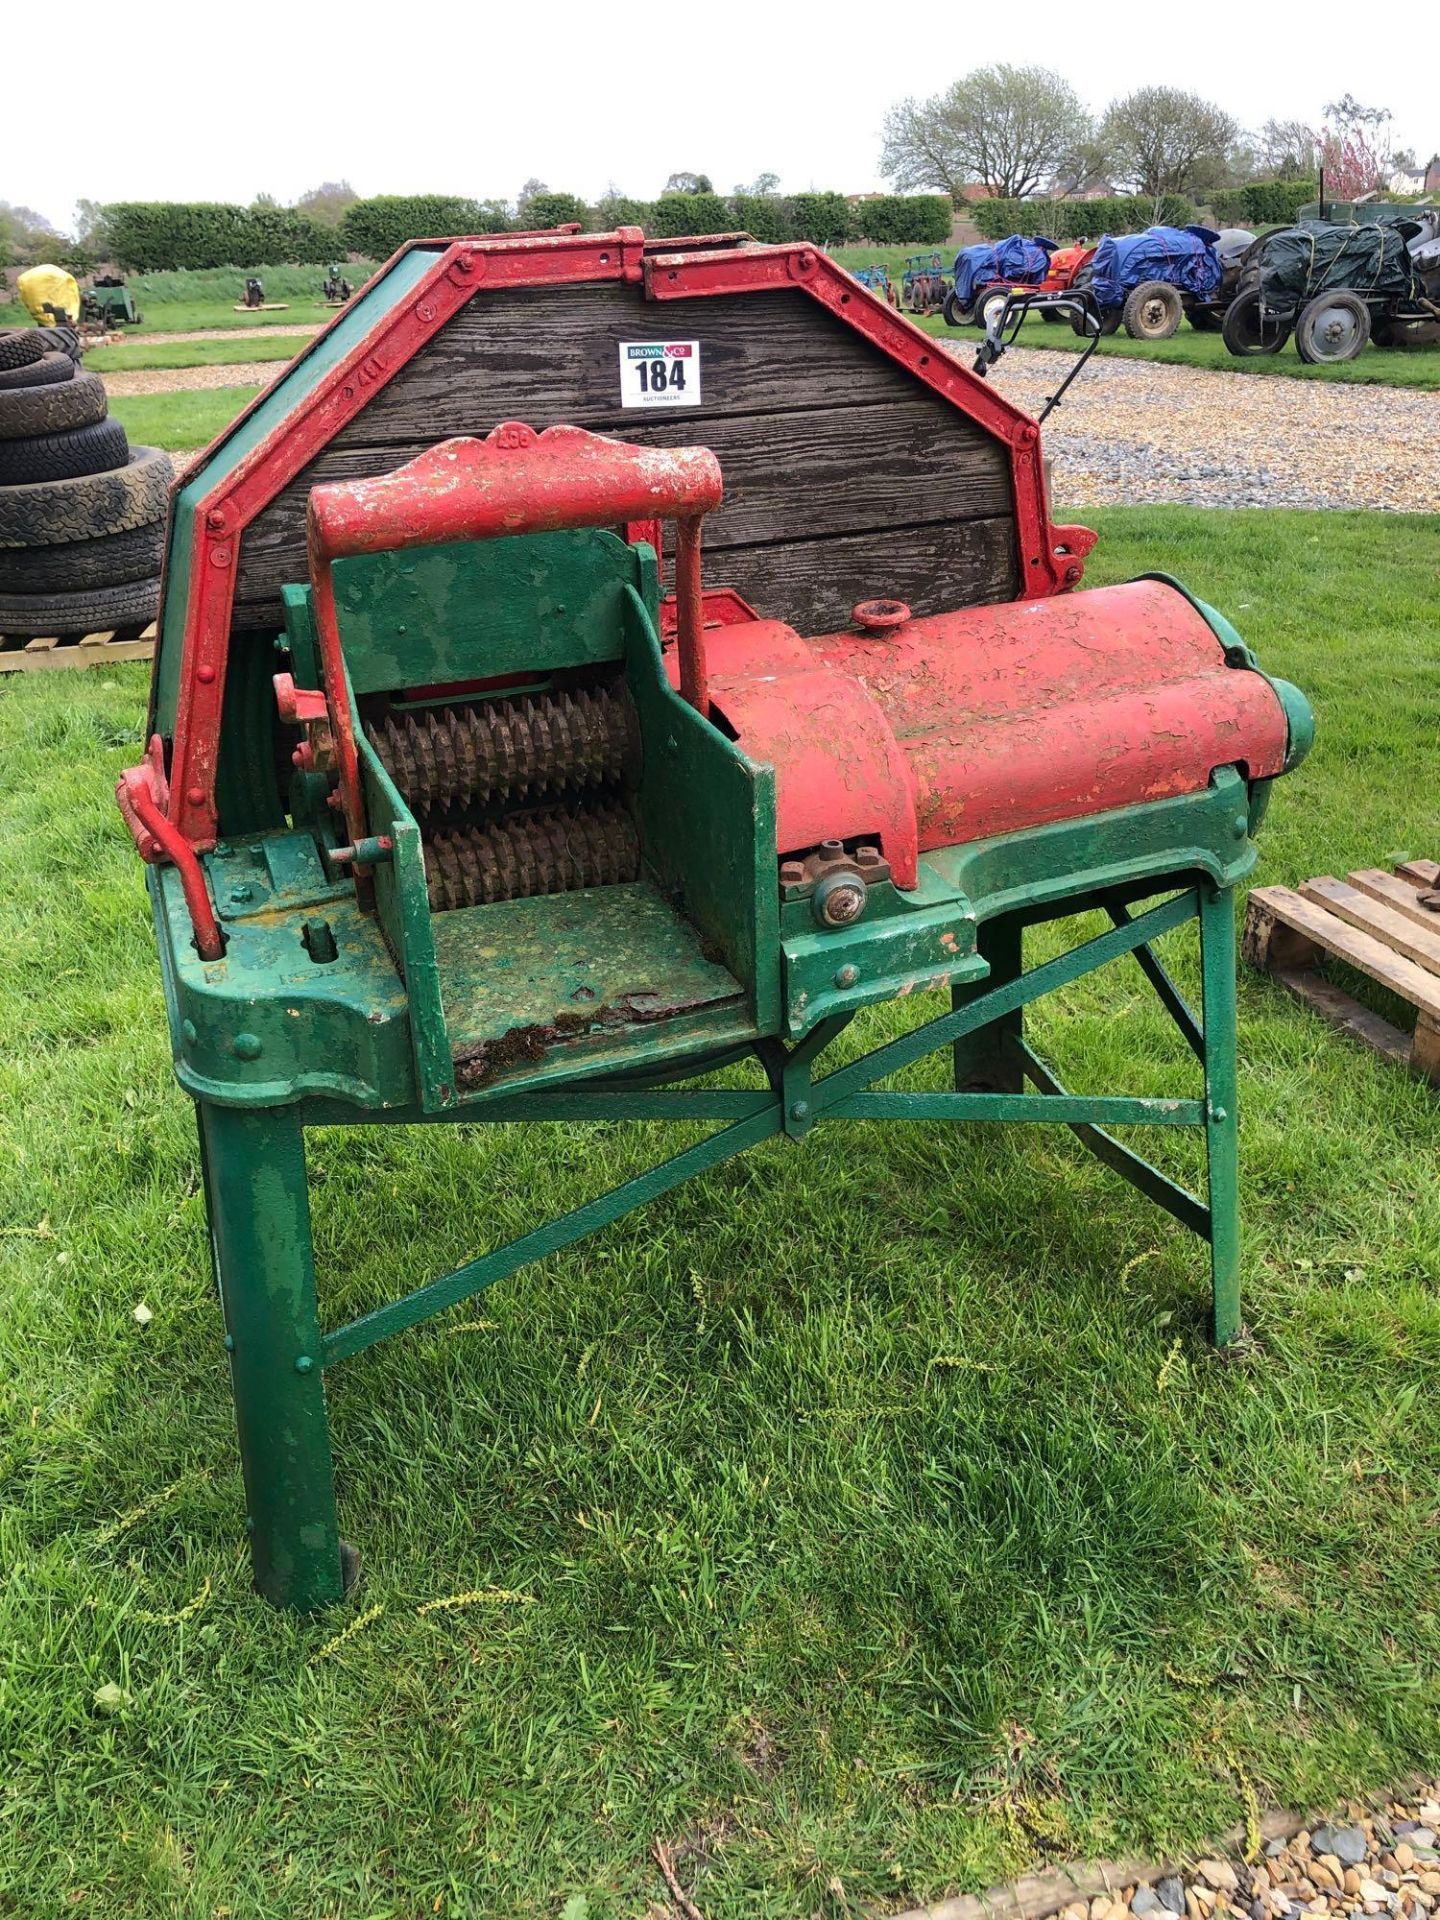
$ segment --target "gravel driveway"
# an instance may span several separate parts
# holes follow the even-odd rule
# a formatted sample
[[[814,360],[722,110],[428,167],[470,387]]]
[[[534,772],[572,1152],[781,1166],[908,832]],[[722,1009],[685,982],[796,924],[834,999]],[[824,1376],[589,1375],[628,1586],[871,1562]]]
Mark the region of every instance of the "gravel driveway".
[[[120,398],[134,395],[231,387],[264,387],[287,369],[288,360],[211,365],[177,369],[160,369],[123,372],[106,372],[101,375],[110,398]]]
[[[1045,450],[1056,460],[1056,498],[1067,506],[1169,503],[1203,505],[1440,511],[1440,395],[1430,392],[1193,369],[1152,362],[1096,356],[1078,377],[1045,429]],[[1070,369],[1071,357],[1055,350],[1010,349],[988,376],[999,392],[1036,414]],[[974,347],[946,342],[969,365]]]

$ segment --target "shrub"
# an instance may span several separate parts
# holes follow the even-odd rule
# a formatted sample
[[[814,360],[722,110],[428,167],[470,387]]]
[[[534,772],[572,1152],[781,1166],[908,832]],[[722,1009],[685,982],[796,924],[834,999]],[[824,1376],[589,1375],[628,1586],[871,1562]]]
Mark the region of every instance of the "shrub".
[[[248,266],[277,262],[319,265],[334,255],[335,234],[306,215],[291,209],[269,206],[242,207],[223,203],[111,203],[102,209],[107,235],[118,265],[133,270]]]
[[[520,210],[519,223],[522,227],[540,229],[578,223],[583,227],[589,224],[589,208],[579,196],[565,192],[545,190],[532,195]]]
[[[712,192],[683,193],[667,191],[654,204],[646,234],[660,239],[727,232],[731,230],[731,213],[729,203],[724,197]]]
[[[769,244],[776,244],[796,238],[794,213],[787,199],[777,195],[736,194],[729,202],[733,228],[749,234],[759,241]]]
[[[1272,224],[1289,225],[1294,221],[1302,208],[1318,198],[1318,182],[1310,179],[1251,183],[1239,190],[1245,214],[1245,225],[1255,227]]]
[[[1149,196],[1115,196],[1092,200],[1015,199],[980,202],[971,208],[971,217],[984,239],[998,240],[1014,232],[1041,235],[1059,241],[1098,237],[1104,233],[1121,234],[1140,231],[1153,224],[1181,226],[1194,222],[1195,209],[1189,200],[1180,195],[1166,195],[1158,204]]]
[[[379,196],[356,201],[345,210],[339,230],[348,249],[382,261],[410,240],[426,238],[450,238],[505,230],[510,224],[506,211],[496,202],[479,202],[465,197],[439,195]],[[333,253],[333,233],[328,241]]]
[[[859,202],[852,210],[852,230],[856,238],[879,244],[907,244],[940,246],[949,240],[953,217],[952,203],[947,195],[887,195]]]
[[[807,240],[821,247],[828,247],[843,244],[852,236],[854,222],[851,209],[844,195],[834,192],[798,193],[790,198],[795,238]]]
[[[594,211],[600,230],[608,230],[624,226],[638,226],[648,231],[654,228],[654,203],[620,195],[609,195],[597,203]]]

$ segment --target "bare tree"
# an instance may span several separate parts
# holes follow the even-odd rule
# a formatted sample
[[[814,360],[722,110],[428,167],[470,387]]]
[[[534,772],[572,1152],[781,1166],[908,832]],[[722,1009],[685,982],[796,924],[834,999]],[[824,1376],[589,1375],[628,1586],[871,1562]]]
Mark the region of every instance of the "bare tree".
[[[1220,108],[1195,94],[1167,87],[1145,87],[1111,104],[1102,121],[1101,134],[1112,152],[1117,179],[1158,201],[1163,195],[1182,192],[1221,162],[1239,132],[1234,120]]]
[[[1068,81],[1048,69],[1000,64],[974,71],[929,100],[903,99],[888,111],[884,119],[881,169],[900,189],[936,188],[960,200],[966,184],[979,183],[999,198],[1028,196],[1060,170],[1094,133],[1091,118]]]
[[[1261,169],[1270,176],[1282,179],[1312,177],[1318,164],[1315,132],[1305,123],[1293,120],[1283,121],[1271,117],[1261,128],[1255,142],[1257,156]]]

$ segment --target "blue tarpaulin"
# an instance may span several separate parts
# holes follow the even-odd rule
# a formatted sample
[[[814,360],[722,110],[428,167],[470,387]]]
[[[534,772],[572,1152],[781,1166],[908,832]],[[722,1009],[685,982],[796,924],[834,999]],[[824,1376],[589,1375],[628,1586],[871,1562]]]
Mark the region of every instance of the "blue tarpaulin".
[[[959,305],[969,306],[979,291],[995,282],[1033,283],[1044,278],[1048,268],[1049,253],[1054,250],[1055,242],[1013,234],[997,244],[979,243],[960,249],[954,264],[955,294]]]
[[[1212,229],[1196,227],[1181,229],[1156,225],[1137,235],[1119,237],[1104,235],[1096,251],[1093,266],[1093,290],[1102,307],[1118,307],[1135,287],[1145,281],[1163,281],[1206,300],[1219,288],[1222,269],[1213,244],[1217,236]]]

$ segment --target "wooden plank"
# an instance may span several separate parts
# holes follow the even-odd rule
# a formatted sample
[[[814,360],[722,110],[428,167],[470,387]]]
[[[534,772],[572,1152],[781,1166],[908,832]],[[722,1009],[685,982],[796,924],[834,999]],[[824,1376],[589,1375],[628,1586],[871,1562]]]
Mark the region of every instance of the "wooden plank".
[[[1376,869],[1365,869],[1352,872],[1348,877],[1349,883],[1359,892],[1369,895],[1413,923],[1431,930],[1440,938],[1440,914],[1421,905],[1416,884]]]
[[[153,623],[142,637],[121,641],[105,633],[68,640],[53,635],[11,646],[0,634],[0,673],[81,668],[129,660],[151,660],[154,652],[154,628]]]
[[[1350,925],[1372,936],[1389,948],[1432,973],[1440,974],[1440,921],[1424,930],[1385,904],[1329,876],[1320,876],[1305,883],[1300,890],[1303,897],[1326,908]]]
[[[403,368],[250,528],[243,539],[237,578],[238,626],[273,626],[282,585],[304,578],[304,511],[309,489],[320,481],[389,472],[446,436],[486,433],[505,418],[524,419],[537,428],[568,421],[646,444],[706,443],[720,456],[727,499],[706,524],[711,554],[764,545],[774,558],[746,561],[710,577],[751,580],[766,611],[813,631],[836,623],[839,601],[862,576],[869,592],[903,593],[920,612],[973,603],[963,582],[976,578],[983,599],[1005,598],[1017,591],[1013,534],[964,536],[950,547],[987,556],[983,566],[963,565],[955,579],[919,580],[909,530],[958,520],[997,521],[1014,515],[1008,456],[995,439],[800,290],[651,303],[637,287],[611,284],[479,292],[408,367]],[[699,340],[702,405],[656,411],[621,408],[619,345],[659,337]],[[795,597],[791,587],[814,572],[808,553],[781,562],[778,544],[865,536],[869,550],[839,556],[854,563],[842,591],[828,595],[823,612]],[[894,563],[908,584],[885,583]]]
[[[345,447],[433,441],[453,434],[483,431],[510,417],[538,427],[563,421],[594,427],[623,416],[628,423],[667,417],[699,422],[726,415],[788,410],[809,405],[841,408],[914,396],[917,386],[906,372],[800,290],[648,303],[640,286],[613,284],[477,292],[417,357],[395,375],[338,437]],[[661,339],[699,340],[702,405],[656,411],[620,408],[620,343]],[[958,411],[936,400],[959,428],[977,431]]]
[[[902,598],[919,614],[1010,599],[1019,589],[1013,520],[1003,517],[888,530],[884,533],[736,548],[706,556],[705,579],[708,587],[733,587],[765,616],[786,621],[805,633],[818,634],[847,627],[853,607],[862,600],[879,596]],[[234,609],[236,630],[278,630],[283,624],[278,588],[273,598],[245,602]]]
[[[1008,459],[1000,444],[986,440],[959,459],[949,439],[936,433],[932,408],[913,399],[866,408],[769,415],[761,422],[730,419],[707,424],[704,439],[720,460],[726,484],[723,505],[706,518],[704,539],[710,555],[734,546],[968,518],[994,518],[1010,514],[1012,498]],[[305,579],[305,508],[311,486],[392,471],[424,449],[417,443],[398,448],[328,449],[262,513],[243,539],[237,597],[243,601],[275,597],[283,585]],[[692,422],[642,420],[606,423],[610,429],[641,444],[684,445],[698,437]]]
[[[1271,976],[1312,1010],[1382,1055],[1407,1068],[1411,1065],[1412,1045],[1410,1036],[1316,973],[1303,969],[1280,969]]]
[[[1440,863],[1426,859],[1417,859],[1398,866],[1396,872],[1398,877],[1412,881],[1419,887],[1432,888],[1440,883]]]
[[[1436,1019],[1440,1019],[1440,980],[1370,936],[1352,927],[1333,914],[1285,887],[1256,889],[1250,897],[1282,923],[1310,939],[1324,951],[1346,962]]]

